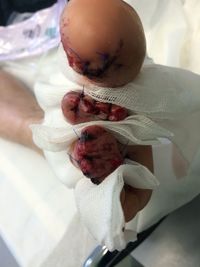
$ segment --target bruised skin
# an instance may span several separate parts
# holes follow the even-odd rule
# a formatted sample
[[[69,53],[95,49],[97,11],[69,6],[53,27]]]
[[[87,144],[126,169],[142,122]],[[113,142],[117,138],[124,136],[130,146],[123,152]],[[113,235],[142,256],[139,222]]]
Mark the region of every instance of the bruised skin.
[[[84,76],[86,80],[98,85],[105,86],[115,87],[123,85],[129,82],[135,78],[139,72],[143,63],[146,52],[146,43],[143,28],[140,20],[134,9],[122,0],[71,0],[66,7],[63,12],[60,25],[61,39],[64,49],[68,58],[69,65],[78,73]]]
[[[74,165],[80,168],[84,175],[91,179],[94,184],[99,184],[110,174],[123,163],[123,156],[121,155],[119,146],[117,141],[114,136],[107,131],[103,128],[99,126],[90,126],[83,129],[80,137],[78,141],[74,144],[72,152],[72,156],[71,158]]]
[[[90,97],[84,94],[84,92],[78,91],[71,91],[65,95],[62,101],[61,105],[63,113],[64,116],[69,123],[74,124],[82,123],[90,121],[101,120],[117,121],[124,120],[128,115],[128,113],[126,109],[116,105],[112,104],[104,103],[96,101]]]

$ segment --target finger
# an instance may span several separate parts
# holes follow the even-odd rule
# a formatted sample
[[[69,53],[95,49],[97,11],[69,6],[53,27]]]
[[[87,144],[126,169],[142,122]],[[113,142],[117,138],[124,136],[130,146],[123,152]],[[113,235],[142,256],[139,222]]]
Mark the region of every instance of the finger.
[[[122,208],[124,213],[125,221],[128,222],[131,220],[135,217],[137,213],[145,207],[149,201],[152,193],[152,190],[136,189],[128,185],[125,185],[123,190],[122,191],[121,198]]]
[[[137,196],[132,191],[132,187],[125,185],[122,191],[121,198],[122,208],[124,213],[125,221],[127,222],[133,219],[139,210],[139,202]]]
[[[139,163],[148,168],[152,173],[154,172],[153,159],[152,147],[149,145],[144,146],[142,145],[136,145],[134,146],[128,146],[127,151],[126,157]]]

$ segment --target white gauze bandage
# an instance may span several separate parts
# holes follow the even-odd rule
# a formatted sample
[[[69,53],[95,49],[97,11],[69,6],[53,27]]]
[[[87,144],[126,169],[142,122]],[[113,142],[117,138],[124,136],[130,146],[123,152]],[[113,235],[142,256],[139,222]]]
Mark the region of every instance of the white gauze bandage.
[[[133,240],[136,236],[137,228],[137,224],[131,229],[127,229],[120,201],[120,195],[124,182],[136,188],[153,189],[158,185],[158,182],[148,169],[138,163],[127,161],[106,178],[100,185],[93,185],[88,178],[84,177],[81,171],[72,165],[68,154],[70,146],[77,138],[83,128],[90,125],[100,125],[104,127],[109,131],[122,143],[151,145],[158,141],[160,137],[165,137],[176,141],[184,155],[186,150],[182,147],[187,130],[184,125],[180,123],[184,118],[187,122],[188,114],[194,114],[194,124],[200,105],[200,93],[198,86],[200,79],[198,75],[176,69],[151,64],[144,66],[139,76],[132,82],[125,86],[113,89],[103,88],[86,83],[84,84],[84,79],[70,69],[67,63],[67,59],[60,47],[59,64],[64,71],[64,75],[54,66],[52,66],[52,74],[48,76],[47,80],[38,82],[35,87],[35,92],[39,103],[45,112],[45,118],[43,123],[38,125],[32,125],[33,137],[36,144],[45,151],[47,159],[58,177],[69,187],[75,188],[75,194],[78,210],[83,221],[89,231],[100,244],[107,246],[109,250],[123,249],[128,241]],[[125,107],[130,111],[130,116],[123,121],[118,122],[102,121],[96,121],[74,125],[70,125],[65,119],[62,113],[61,106],[61,102],[64,95],[71,90],[82,90],[81,84],[85,85],[85,93],[100,101],[112,103]],[[189,147],[192,153],[185,155],[189,161],[194,153],[194,138],[189,136]],[[126,230],[132,231],[131,239],[127,238]],[[193,97],[189,94],[188,90],[193,90]],[[200,134],[195,140],[196,142],[200,142]],[[183,128],[177,129],[177,122]],[[121,230],[125,227],[125,231]]]

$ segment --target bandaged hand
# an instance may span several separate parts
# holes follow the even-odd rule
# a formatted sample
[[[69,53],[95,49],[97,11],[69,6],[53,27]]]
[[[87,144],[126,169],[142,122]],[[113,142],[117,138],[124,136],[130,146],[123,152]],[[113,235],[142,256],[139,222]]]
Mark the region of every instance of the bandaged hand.
[[[90,126],[83,129],[79,140],[76,141],[72,148],[71,156],[71,160],[73,164],[81,170],[85,176],[89,178],[94,183],[98,185],[110,174],[118,167],[123,163],[125,157],[138,162],[149,168],[153,172],[152,152],[150,146],[129,146],[125,148],[117,141],[113,135],[101,127],[97,126]],[[121,202],[126,222],[130,221],[137,213],[139,211],[145,207],[149,200],[151,196],[152,191],[148,190],[136,189],[130,186],[125,184],[125,185],[121,193]]]
[[[110,174],[123,163],[126,157],[138,162],[148,166],[151,171],[153,171],[151,148],[138,146],[138,148],[129,146],[125,146],[119,143],[113,135],[102,127],[93,125],[94,126],[89,126],[83,129],[79,138],[72,146],[70,156],[71,161],[76,167],[80,169],[87,178],[91,179],[91,182],[98,185]],[[90,97],[85,95],[84,92],[79,92],[70,92],[65,95],[62,101],[62,109],[64,116],[68,122],[75,124],[100,119],[109,120],[109,118],[114,118],[113,120],[118,121],[124,119],[128,114],[127,110],[118,106],[106,103],[96,102]],[[133,188],[126,183],[121,193],[121,202],[124,213],[125,219],[128,223],[148,202],[151,195],[151,190],[141,190]],[[145,154],[149,156],[147,159],[144,155]]]
[[[66,7],[61,18],[61,41],[67,57],[69,65],[79,76],[80,80],[87,84],[94,84],[112,88],[112,90],[117,90],[115,88],[131,81],[137,76],[140,70],[145,56],[146,48],[145,38],[141,22],[137,14],[131,7],[121,0],[116,0],[108,1],[106,0],[89,2],[85,1],[73,0]],[[72,144],[70,156],[71,161],[75,166],[81,170],[85,177],[89,178],[94,183],[98,185],[108,176],[124,162],[125,158],[129,158],[142,164],[139,149],[137,151],[137,156],[129,151],[131,147],[120,144],[113,134],[105,129],[101,127],[93,125],[83,129],[78,140]],[[104,102],[97,102],[83,92],[74,91],[68,92],[64,97],[61,104],[63,114],[67,122],[73,125],[81,123],[100,120],[115,121],[120,121],[125,119],[128,115],[128,111],[122,107]],[[151,190],[141,190],[135,189],[125,184],[121,194],[121,201],[126,221],[131,220],[136,214],[140,210],[146,205],[151,195]],[[152,171],[152,153],[147,153],[149,158],[146,163],[151,166],[150,170]],[[142,147],[143,153],[152,149],[149,147]],[[87,34],[79,29],[80,25],[87,30]]]

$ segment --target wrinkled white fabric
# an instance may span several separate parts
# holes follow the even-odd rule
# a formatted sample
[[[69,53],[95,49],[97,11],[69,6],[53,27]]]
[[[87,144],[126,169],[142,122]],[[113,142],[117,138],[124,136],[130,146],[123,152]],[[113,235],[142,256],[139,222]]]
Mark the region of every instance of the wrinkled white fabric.
[[[127,140],[129,145],[139,144],[144,145],[149,145],[156,142],[157,138],[162,137],[169,137],[174,136],[170,132],[160,127],[155,123],[153,121],[142,115],[133,115],[126,118],[125,120],[117,122],[103,121],[95,121],[73,125],[73,126],[68,123],[63,124],[63,127],[61,128],[45,125],[32,125],[31,127],[34,134],[34,140],[37,144],[39,146],[44,149],[56,152],[60,151],[69,150],[70,146],[77,138],[81,134],[81,130],[85,128],[92,125],[98,125],[103,127],[107,129],[123,144],[127,144]]]
[[[120,198],[121,192],[125,183],[135,188],[148,189],[154,189],[159,183],[147,168],[135,162],[128,160],[125,164],[120,166],[99,185],[92,184],[89,180],[84,178],[79,181],[75,189],[75,193],[76,201],[79,213],[89,232],[98,240],[99,244],[104,245],[111,251],[116,249],[119,250],[123,249],[130,240],[135,240],[137,236],[136,228],[129,231],[129,235],[131,235],[131,239],[126,239],[126,232],[122,231],[126,228],[123,212],[121,205]]]
[[[154,60],[154,62],[163,64],[175,67],[180,67],[182,62],[182,57],[188,56],[184,54],[184,43],[189,33],[188,23],[188,19],[184,12],[183,4],[181,0],[153,0],[148,6],[146,0],[124,0],[136,9],[143,23],[147,40],[147,49],[149,54]],[[189,3],[191,0],[188,0]]]
[[[88,87],[87,93],[95,99],[101,100],[123,106],[135,113],[145,115],[160,126],[172,133],[168,138],[176,144],[185,158],[191,163],[200,144],[200,135],[195,133],[200,132],[200,76],[189,71],[170,67],[153,64],[142,67],[142,71],[134,81],[123,87],[115,90],[93,86]],[[193,135],[191,132],[191,128],[193,132]]]
[[[146,115],[152,118],[167,119],[175,119],[178,117],[182,117],[189,113],[194,112],[199,110],[199,92],[200,76],[191,72],[175,68],[153,64],[144,66],[139,74],[133,82],[131,82],[126,85],[114,89],[110,88],[106,88],[90,85],[87,86],[85,91],[92,97],[97,100],[111,103],[125,107],[133,112]]]

